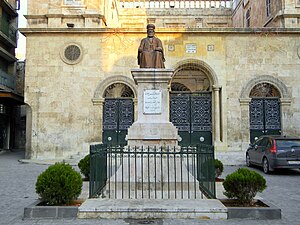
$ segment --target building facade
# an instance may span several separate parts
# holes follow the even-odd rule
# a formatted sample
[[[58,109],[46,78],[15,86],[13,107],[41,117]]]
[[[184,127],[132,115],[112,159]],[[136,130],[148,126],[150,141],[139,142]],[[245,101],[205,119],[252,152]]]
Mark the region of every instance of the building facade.
[[[233,7],[233,27],[266,27],[289,28],[300,28],[300,16],[299,18],[300,10],[300,0],[265,0],[261,1],[245,0],[235,0]]]
[[[255,8],[256,1],[187,1],[169,1],[83,0],[51,0],[47,2],[40,0],[28,0],[27,28],[20,29],[27,39],[26,64],[25,97],[27,108],[26,157],[34,159],[64,158],[74,155],[88,154],[90,143],[126,144],[126,131],[136,118],[137,100],[136,86],[131,75],[131,69],[137,68],[137,50],[141,39],[145,37],[147,23],[156,24],[156,35],[162,40],[166,59],[165,66],[169,69],[174,69],[174,75],[170,87],[171,102],[165,109],[170,111],[170,120],[178,128],[180,137],[179,144],[186,145],[198,143],[214,144],[217,157],[228,163],[236,163],[243,158],[249,142],[262,134],[269,133],[300,136],[300,82],[297,78],[300,70],[300,30],[296,25],[291,28],[286,21],[280,25],[261,25],[265,21],[258,21],[254,28],[254,14],[250,18],[250,28],[246,28],[244,21],[248,7]],[[297,5],[295,0],[293,10],[298,11]],[[266,1],[259,1],[263,6]]]
[[[15,49],[17,46],[17,31],[18,25],[17,21],[18,15],[17,11],[19,8],[19,0],[1,0],[0,3],[0,150],[15,149],[25,148],[24,142],[20,141],[22,138],[22,132],[19,128],[23,126],[22,130],[25,130],[24,122],[20,122],[26,117],[21,118],[21,105],[24,104],[23,92],[24,74],[17,74],[17,60],[15,56]]]

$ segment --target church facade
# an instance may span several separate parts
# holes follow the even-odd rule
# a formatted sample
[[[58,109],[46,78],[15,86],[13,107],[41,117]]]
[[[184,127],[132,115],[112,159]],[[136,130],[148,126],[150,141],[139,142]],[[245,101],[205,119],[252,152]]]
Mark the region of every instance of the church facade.
[[[215,148],[216,156],[225,162],[232,164],[242,162],[248,144],[261,134],[278,134],[296,136],[300,136],[300,82],[298,78],[300,69],[300,3],[295,0],[285,0],[285,5],[278,5],[271,1],[260,1],[261,8],[256,1],[249,0],[231,1],[189,1],[177,0],[172,1],[80,0],[51,0],[47,2],[40,0],[28,0],[27,27],[20,30],[27,38],[25,85],[25,101],[27,105],[26,138],[26,157],[33,159],[61,159],[76,155],[86,155],[89,151],[89,145],[93,143],[126,144],[126,132],[137,116],[137,89],[131,75],[131,69],[137,69],[137,50],[141,39],[146,37],[146,24],[153,23],[156,27],[155,32],[163,44],[166,68],[175,70],[170,86],[170,105],[164,107],[170,114],[170,120],[178,129],[180,137],[179,144],[190,145],[197,143],[212,144]]]

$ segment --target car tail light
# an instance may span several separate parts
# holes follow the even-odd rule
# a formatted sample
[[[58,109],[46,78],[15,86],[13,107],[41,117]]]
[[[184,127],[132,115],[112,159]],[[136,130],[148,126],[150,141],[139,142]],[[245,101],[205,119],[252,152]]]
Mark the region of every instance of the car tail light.
[[[276,144],[276,140],[273,140],[273,145],[270,149],[271,154],[272,153],[276,153],[277,151]]]

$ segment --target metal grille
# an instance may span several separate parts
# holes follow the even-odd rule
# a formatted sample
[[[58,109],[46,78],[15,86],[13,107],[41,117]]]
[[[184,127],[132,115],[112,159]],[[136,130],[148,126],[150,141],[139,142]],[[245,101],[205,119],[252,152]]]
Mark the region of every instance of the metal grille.
[[[190,131],[190,99],[189,95],[181,95],[175,96],[177,95],[171,95],[170,114],[170,119],[173,124],[177,127],[179,131]]]
[[[103,130],[117,130],[118,128],[118,99],[105,99],[103,113]]]
[[[106,99],[104,104],[103,123],[103,130],[126,130],[132,125],[134,116],[133,103],[134,102],[130,99]]]
[[[281,129],[280,116],[280,104],[278,100],[279,99],[265,99],[265,127],[267,130],[270,129],[274,130],[277,129]]]
[[[263,130],[264,128],[264,100],[262,99],[252,99],[250,103],[250,129],[255,130]]]
[[[133,105],[133,101],[130,99],[119,99],[119,114],[118,112],[119,118],[119,130],[126,130],[132,125],[134,116],[133,113],[134,115]]]
[[[81,54],[81,51],[79,47],[75,45],[70,45],[66,47],[64,54],[66,59],[71,60],[69,61],[74,61],[78,60]]]
[[[206,96],[191,96],[191,130],[194,131],[210,131],[212,130],[211,107],[212,104],[210,95]]]
[[[250,129],[253,130],[279,130],[281,129],[280,116],[280,104],[278,99],[274,99],[252,99],[250,103]]]
[[[207,93],[203,94],[172,94],[171,96],[170,115],[170,119],[173,124],[177,127],[179,131],[212,131],[212,115],[211,113],[212,109],[212,105],[211,94]]]

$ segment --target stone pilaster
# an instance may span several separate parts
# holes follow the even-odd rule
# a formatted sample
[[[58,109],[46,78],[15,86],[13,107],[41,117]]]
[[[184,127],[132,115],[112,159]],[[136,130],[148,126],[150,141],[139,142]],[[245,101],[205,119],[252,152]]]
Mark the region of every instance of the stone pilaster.
[[[213,86],[214,100],[214,138],[215,142],[220,142],[220,104],[219,95],[220,87],[218,86]]]
[[[250,127],[249,108],[249,104],[251,100],[250,98],[244,98],[239,100],[240,101],[241,115],[241,135],[242,149],[247,149],[248,146],[250,142]]]

